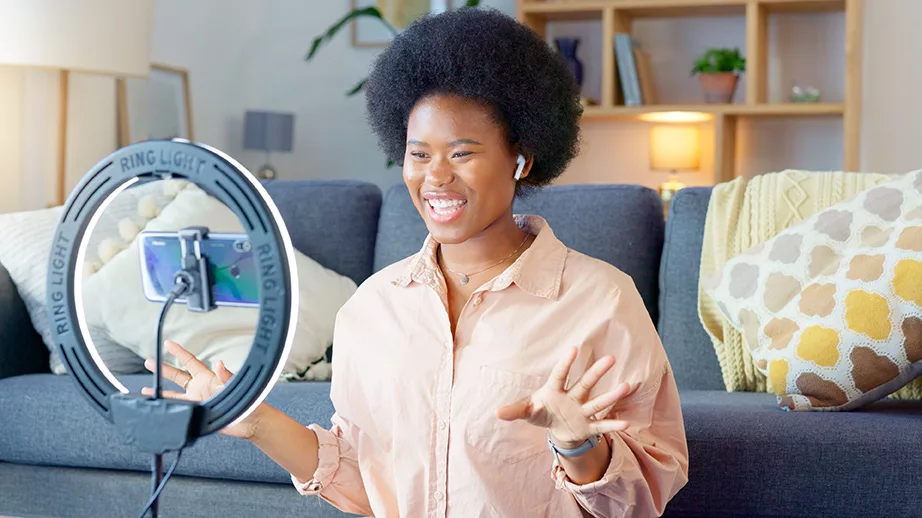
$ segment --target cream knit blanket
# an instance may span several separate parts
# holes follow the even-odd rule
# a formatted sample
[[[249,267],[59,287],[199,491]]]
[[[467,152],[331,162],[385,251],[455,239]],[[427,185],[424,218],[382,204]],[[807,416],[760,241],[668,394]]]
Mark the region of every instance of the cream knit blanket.
[[[741,178],[718,185],[713,189],[706,218],[699,279],[716,271],[731,258],[770,238],[803,219],[832,205],[844,201],[873,186],[891,180],[893,176],[871,173],[785,171],[760,175],[748,180]],[[725,385],[728,391],[767,391],[765,376],[757,370],[740,333],[725,320],[713,300],[699,288],[698,297],[698,310],[700,318],[713,343],[720,365]]]

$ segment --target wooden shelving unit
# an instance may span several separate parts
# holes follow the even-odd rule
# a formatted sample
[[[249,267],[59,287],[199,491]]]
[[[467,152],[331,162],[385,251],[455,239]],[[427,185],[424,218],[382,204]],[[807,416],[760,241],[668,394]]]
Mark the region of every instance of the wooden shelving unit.
[[[701,112],[712,119],[715,131],[714,182],[721,182],[736,178],[735,157],[737,121],[742,118],[785,117],[843,117],[843,170],[858,171],[860,164],[861,57],[863,0],[518,0],[518,19],[540,34],[545,35],[547,23],[564,20],[599,20],[602,25],[602,84],[600,105],[586,107],[584,118],[591,120],[638,120],[655,112]],[[746,40],[744,54],[747,60],[745,102],[736,104],[667,105],[623,106],[615,104],[618,83],[612,39],[616,33],[631,32],[633,19],[642,18],[708,17],[710,16],[743,16],[746,24]],[[773,13],[810,13],[815,12],[845,12],[845,70],[844,101],[840,103],[768,103],[767,96],[768,16]]]

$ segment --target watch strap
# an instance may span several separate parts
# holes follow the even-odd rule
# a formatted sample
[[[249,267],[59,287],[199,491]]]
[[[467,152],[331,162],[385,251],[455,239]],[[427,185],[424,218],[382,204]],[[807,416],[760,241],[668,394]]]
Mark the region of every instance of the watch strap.
[[[549,434],[548,435],[548,443],[550,451],[554,453],[568,458],[577,457],[584,454],[600,443],[601,439],[601,435],[596,435],[588,439],[578,447],[569,449],[559,447],[553,443]]]

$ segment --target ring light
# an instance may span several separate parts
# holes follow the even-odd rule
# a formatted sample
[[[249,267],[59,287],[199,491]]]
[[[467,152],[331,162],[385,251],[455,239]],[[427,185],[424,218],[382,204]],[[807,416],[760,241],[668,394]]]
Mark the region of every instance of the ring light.
[[[54,235],[48,269],[47,301],[55,344],[62,359],[81,392],[103,417],[116,425],[123,440],[154,454],[179,449],[195,440],[242,420],[264,400],[280,375],[292,345],[298,307],[297,275],[293,247],[286,227],[275,204],[255,177],[236,161],[214,148],[180,139],[163,141],[148,141],[121,148],[101,161],[88,172],[68,197]],[[83,278],[77,267],[84,261],[89,240],[84,238],[95,226],[103,211],[120,192],[136,183],[167,178],[182,178],[192,182],[223,203],[235,213],[249,237],[257,266],[260,291],[259,317],[253,344],[244,364],[220,393],[203,402],[152,399],[138,395],[131,395],[102,362],[91,342],[83,311]]]

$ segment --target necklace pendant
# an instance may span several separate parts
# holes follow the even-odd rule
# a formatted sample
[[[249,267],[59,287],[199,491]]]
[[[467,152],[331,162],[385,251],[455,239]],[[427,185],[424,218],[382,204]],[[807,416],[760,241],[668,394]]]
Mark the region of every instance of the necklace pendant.
[[[464,285],[468,284],[469,280],[468,276],[464,275],[462,275],[460,281],[462,285]]]

